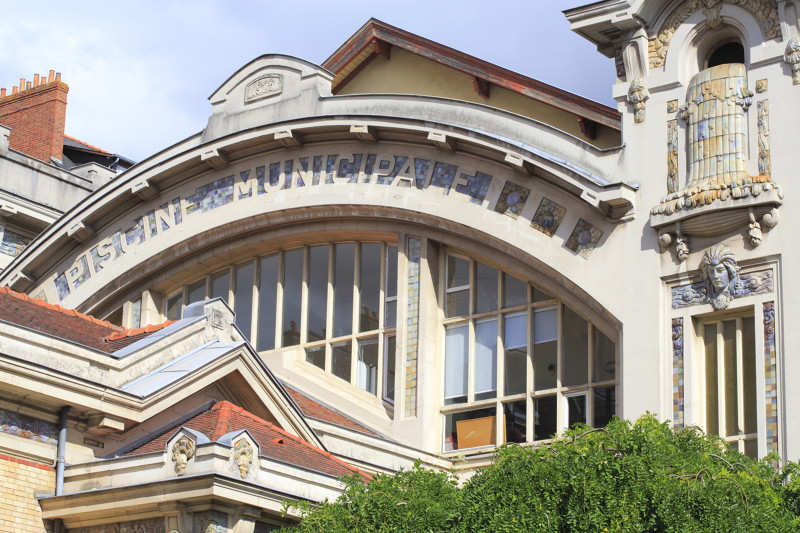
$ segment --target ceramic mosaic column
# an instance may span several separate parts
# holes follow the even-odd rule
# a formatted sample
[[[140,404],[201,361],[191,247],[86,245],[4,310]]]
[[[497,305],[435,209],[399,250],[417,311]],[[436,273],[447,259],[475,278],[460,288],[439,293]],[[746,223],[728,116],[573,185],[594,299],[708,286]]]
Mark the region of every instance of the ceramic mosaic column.
[[[779,448],[778,421],[778,412],[777,355],[776,351],[775,310],[774,302],[764,302],[763,307],[764,351],[765,389],[766,427],[766,442],[767,452],[778,452]]]
[[[672,321],[672,340],[673,362],[673,428],[683,428],[684,426],[684,353],[683,347],[684,343],[684,333],[683,318],[674,318]]]
[[[420,301],[420,250],[421,246],[420,239],[414,238],[408,238],[406,251],[407,259],[407,311],[406,334],[405,379],[404,395],[405,402],[404,416],[409,417],[416,416],[418,359],[418,352]]]

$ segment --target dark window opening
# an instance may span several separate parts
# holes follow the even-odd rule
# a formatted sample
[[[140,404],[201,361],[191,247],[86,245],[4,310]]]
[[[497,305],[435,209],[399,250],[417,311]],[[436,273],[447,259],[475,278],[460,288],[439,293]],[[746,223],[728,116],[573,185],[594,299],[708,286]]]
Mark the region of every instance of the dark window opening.
[[[708,68],[713,67],[718,65],[734,63],[745,63],[745,57],[744,48],[741,43],[733,41],[724,44],[715,49],[709,58],[708,63]]]

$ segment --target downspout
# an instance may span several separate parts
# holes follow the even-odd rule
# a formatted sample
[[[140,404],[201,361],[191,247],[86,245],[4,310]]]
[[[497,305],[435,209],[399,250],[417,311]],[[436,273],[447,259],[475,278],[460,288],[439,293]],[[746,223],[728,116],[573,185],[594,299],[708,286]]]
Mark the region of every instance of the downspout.
[[[56,468],[56,477],[55,496],[61,496],[63,493],[64,477],[65,459],[67,435],[67,417],[70,406],[63,406],[60,411],[59,416],[59,433],[57,449]],[[62,519],[58,518],[54,522],[54,533],[61,533],[63,525]]]

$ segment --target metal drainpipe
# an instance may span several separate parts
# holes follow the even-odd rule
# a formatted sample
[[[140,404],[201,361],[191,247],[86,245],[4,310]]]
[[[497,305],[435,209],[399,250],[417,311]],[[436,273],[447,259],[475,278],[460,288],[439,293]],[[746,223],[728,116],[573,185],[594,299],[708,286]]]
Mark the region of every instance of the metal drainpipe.
[[[67,434],[67,417],[70,406],[63,406],[60,411],[59,418],[59,434],[57,450],[56,469],[56,480],[55,495],[60,497],[63,493],[65,458]],[[61,533],[63,524],[61,518],[56,518],[54,525],[54,533]]]

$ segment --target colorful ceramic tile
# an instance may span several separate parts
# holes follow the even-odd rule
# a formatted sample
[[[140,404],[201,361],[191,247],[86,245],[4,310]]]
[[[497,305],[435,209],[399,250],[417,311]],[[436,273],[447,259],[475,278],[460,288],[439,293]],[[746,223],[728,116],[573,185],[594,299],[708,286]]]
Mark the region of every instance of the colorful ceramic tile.
[[[683,347],[684,341],[683,322],[683,318],[676,318],[672,320],[672,339],[673,361],[673,428],[684,428],[684,406],[685,402],[684,389],[684,358]]]
[[[520,215],[530,193],[530,189],[509,181],[505,184],[497,203],[495,207],[496,212],[505,214],[515,219]]]
[[[580,219],[567,242],[566,247],[572,250],[584,258],[587,259],[602,237],[603,232],[595,227],[584,219]]]
[[[22,251],[31,241],[31,239],[7,229],[5,229],[2,234],[2,239],[0,242],[0,253],[14,257],[18,256]]]
[[[774,302],[764,302],[763,307],[764,351],[765,389],[766,425],[766,436],[767,452],[779,452],[778,404],[778,387],[775,319],[775,309]]]
[[[562,221],[567,209],[547,198],[542,199],[532,220],[531,226],[550,237],[554,235]]]
[[[0,432],[28,439],[50,444],[57,444],[58,429],[56,425],[42,420],[3,409],[0,409]]]
[[[407,243],[407,303],[406,336],[405,383],[404,391],[405,405],[404,413],[406,417],[416,417],[418,344],[419,318],[420,274],[420,240],[416,238],[408,238]]]

